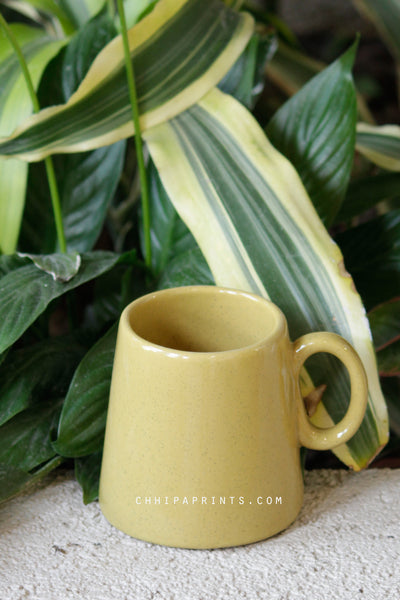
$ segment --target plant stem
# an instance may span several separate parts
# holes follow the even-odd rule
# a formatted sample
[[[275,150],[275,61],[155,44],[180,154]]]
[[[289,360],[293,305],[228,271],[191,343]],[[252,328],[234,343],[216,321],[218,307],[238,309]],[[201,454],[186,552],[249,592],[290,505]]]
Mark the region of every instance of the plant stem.
[[[143,150],[143,145],[141,135],[138,105],[133,66],[130,54],[129,44],[123,0],[117,0],[118,11],[121,23],[121,29],[124,51],[128,85],[129,91],[132,115],[135,131],[135,143],[137,159],[141,188],[142,209],[145,250],[145,262],[147,267],[151,270],[152,260],[150,222],[149,198],[147,178]]]
[[[53,162],[50,156],[45,159],[45,164],[51,199],[58,241],[61,252],[66,253],[66,243],[62,220],[62,214],[60,201]],[[0,24],[3,29],[5,34],[14,50],[19,62],[31,100],[34,113],[40,112],[40,107],[28,67],[21,49],[17,40],[12,30],[0,12]]]

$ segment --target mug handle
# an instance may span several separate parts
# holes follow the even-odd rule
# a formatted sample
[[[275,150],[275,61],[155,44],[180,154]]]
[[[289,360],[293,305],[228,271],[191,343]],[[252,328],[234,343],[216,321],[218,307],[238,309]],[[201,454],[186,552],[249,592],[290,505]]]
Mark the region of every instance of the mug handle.
[[[346,442],[355,434],[363,419],[367,405],[368,389],[366,374],[362,362],[353,347],[343,338],[335,333],[327,332],[315,332],[300,337],[293,343],[295,374],[298,382],[301,368],[308,357],[319,352],[323,352],[332,354],[342,361],[346,367],[350,376],[351,396],[348,410],[340,422],[329,428],[321,428],[312,424],[308,417],[304,403],[300,393],[300,387],[297,395],[298,401],[298,422],[299,440],[301,445],[314,450],[324,450],[331,449]]]

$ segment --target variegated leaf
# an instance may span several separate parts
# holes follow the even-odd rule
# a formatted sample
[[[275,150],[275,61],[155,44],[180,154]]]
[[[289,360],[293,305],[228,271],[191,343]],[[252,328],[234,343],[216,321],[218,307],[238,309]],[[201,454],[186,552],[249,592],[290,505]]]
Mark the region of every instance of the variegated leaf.
[[[335,449],[335,453],[347,464],[356,469],[365,467],[388,439],[388,424],[386,407],[381,391],[368,322],[362,303],[351,278],[344,268],[342,255],[322,224],[293,166],[271,145],[250,113],[234,99],[214,89],[199,103],[168,122],[146,131],[144,136],[163,183],[175,207],[194,235],[208,262],[217,284],[252,291],[276,301],[287,316],[292,339],[309,331],[328,330],[341,334],[356,348],[364,363],[369,379],[369,400],[367,412],[360,430],[347,444]],[[350,393],[347,375],[331,358],[320,354],[307,368],[315,384],[328,383],[328,389],[323,398],[323,405],[314,418],[318,424],[337,422],[346,409]]]

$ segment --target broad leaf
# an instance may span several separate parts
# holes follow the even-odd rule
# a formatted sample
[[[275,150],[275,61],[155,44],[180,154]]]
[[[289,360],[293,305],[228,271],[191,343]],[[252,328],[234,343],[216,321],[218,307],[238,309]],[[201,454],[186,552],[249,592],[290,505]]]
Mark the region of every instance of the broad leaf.
[[[0,280],[0,295],[2,299],[0,307],[0,353],[16,341],[47,307],[51,301],[65,293],[95,278],[112,268],[119,261],[119,256],[110,252],[99,251],[82,255],[82,262],[79,272],[71,281],[64,283],[54,280],[52,276],[36,267],[29,259],[20,257],[18,261],[14,261],[15,268],[4,275]],[[4,262],[4,258],[0,257],[0,264]]]
[[[388,377],[393,376],[400,376],[400,340],[387,346],[378,352],[377,356],[379,372],[384,376]]]
[[[106,2],[106,0],[58,0],[58,3],[63,11],[67,16],[70,21],[74,24],[77,29],[81,27],[102,9]]]
[[[253,108],[264,87],[265,71],[265,65],[271,58],[276,50],[277,42],[275,35],[271,34],[263,34],[255,33],[251,38],[245,50],[218,85],[219,89],[226,93],[230,94],[249,108]]]
[[[70,36],[74,31],[74,25],[63,10],[59,5],[56,0],[29,0],[28,2],[25,0],[3,0],[4,5],[9,6],[14,10],[24,15],[30,19],[36,21],[42,25],[43,23],[43,14],[48,18],[57,20],[65,34]]]
[[[345,199],[339,212],[336,217],[336,222],[349,220],[372,208],[382,201],[387,200],[395,199],[400,197],[400,173],[385,172],[372,176],[356,179],[350,182]]]
[[[93,454],[75,459],[75,473],[77,481],[82,486],[84,504],[88,504],[98,499],[100,472],[101,468],[102,452],[98,452]]]
[[[369,378],[369,404],[363,424],[351,441],[335,450],[342,459],[356,469],[364,468],[387,439],[387,412],[380,388],[370,332],[361,301],[343,264],[343,257],[323,226],[292,165],[273,148],[254,119],[240,103],[214,89],[196,105],[168,122],[145,132],[144,136],[163,183],[175,207],[194,235],[210,267],[217,284],[252,291],[275,301],[287,316],[292,339],[309,331],[330,330],[339,333],[353,344],[362,358]],[[324,406],[331,419],[337,421],[346,408],[350,394],[347,379],[336,363],[321,354],[309,371],[316,382],[322,375],[329,388],[323,397]]]
[[[382,381],[382,385],[388,407],[390,424],[390,429],[396,436],[400,437],[400,400],[399,402],[400,394],[400,377],[385,377]]]
[[[138,101],[143,129],[168,119],[194,103],[222,78],[244,49],[253,31],[253,20],[248,14],[234,12],[218,0],[160,0],[152,12],[130,30],[129,35],[132,59],[134,64]],[[122,41],[120,36],[105,47],[94,62],[85,79],[66,105],[47,108],[28,120],[8,139],[0,143],[0,155],[16,156],[31,161],[38,160],[51,153],[77,152],[97,148],[125,138],[134,133],[126,76]],[[161,56],[162,60],[153,59]]]
[[[356,46],[354,45],[339,59],[311,80],[296,94],[279,109],[270,122],[266,130],[267,135],[276,148],[289,159],[296,168],[320,217],[327,226],[331,224],[342,203],[350,177],[353,161],[355,142],[355,130],[357,114],[356,97],[351,71],[355,56]]]
[[[368,310],[383,302],[399,296],[400,284],[400,209],[397,209],[363,224],[339,234],[336,238],[343,252],[346,266],[352,276]]]
[[[363,123],[358,123],[357,128],[356,149],[373,163],[385,169],[393,171],[400,171],[400,127],[396,125],[392,125],[374,126]]]
[[[174,257],[168,264],[163,272],[158,285],[158,289],[161,289],[191,285],[214,285],[214,280],[212,274],[199,248],[192,248],[181,253]]]
[[[73,373],[84,353],[84,347],[70,336],[64,336],[44,340],[11,353],[0,366],[0,426],[4,423],[29,406],[38,398],[48,395],[52,397],[57,397],[65,393]]]
[[[42,402],[18,414],[0,427],[0,463],[5,463],[23,470],[30,470],[55,456],[55,452],[51,444],[50,433],[57,425],[62,403],[62,400],[51,399],[46,402]]]
[[[177,213],[164,188],[154,165],[150,163],[148,170],[150,205],[151,238],[152,254],[152,261],[153,271],[156,276],[160,274],[173,256],[195,246],[196,243],[192,235]],[[143,232],[141,228],[141,236],[143,240]]]
[[[118,326],[114,325],[91,349],[82,360],[73,378],[63,406],[58,428],[58,436],[53,445],[59,455],[67,457],[77,457],[87,455],[102,450],[108,403],[117,330]]]
[[[32,106],[29,94],[18,61],[10,44],[5,36],[0,36],[0,136],[9,135],[18,124],[31,114]],[[13,252],[16,247],[24,205],[26,189],[27,165],[17,159],[7,160],[0,159],[0,252],[7,253]],[[22,25],[11,25],[12,30],[21,48],[28,66],[34,86],[37,87],[44,69],[49,61],[60,49],[65,42],[53,39],[39,29]]]
[[[0,503],[5,501],[27,490],[32,485],[43,479],[46,475],[59,466],[63,461],[62,457],[56,456],[48,461],[32,472],[30,472],[6,463],[0,463]]]
[[[400,339],[400,299],[398,298],[380,305],[371,311],[368,316],[375,345],[376,349],[380,350],[396,341]]]

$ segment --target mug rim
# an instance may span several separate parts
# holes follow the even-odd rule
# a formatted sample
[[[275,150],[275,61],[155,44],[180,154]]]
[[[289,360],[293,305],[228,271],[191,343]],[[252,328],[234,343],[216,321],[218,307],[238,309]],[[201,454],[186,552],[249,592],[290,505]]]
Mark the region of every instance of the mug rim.
[[[121,315],[120,321],[120,325],[126,328],[132,341],[139,342],[144,349],[171,355],[192,358],[198,357],[203,359],[209,357],[228,357],[248,350],[252,351],[282,338],[287,331],[287,322],[283,313],[279,307],[271,301],[251,292],[228,287],[208,285],[191,285],[168,288],[151,292],[135,299],[125,307]],[[242,297],[256,302],[265,306],[275,317],[275,325],[269,333],[264,335],[256,342],[231,349],[214,351],[196,351],[175,349],[175,348],[158,344],[147,339],[138,334],[131,325],[130,318],[131,311],[138,305],[149,302],[155,298],[161,296],[175,295],[179,293],[188,294],[199,292],[205,293],[229,294]]]

